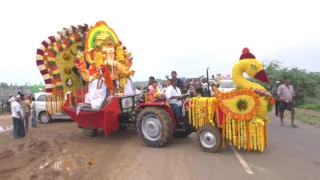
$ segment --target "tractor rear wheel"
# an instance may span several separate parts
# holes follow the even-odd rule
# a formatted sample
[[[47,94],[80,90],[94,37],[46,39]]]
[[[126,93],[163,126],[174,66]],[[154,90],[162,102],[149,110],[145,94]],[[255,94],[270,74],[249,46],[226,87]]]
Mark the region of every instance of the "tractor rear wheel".
[[[215,126],[210,125],[212,124],[208,124],[201,127],[197,130],[197,134],[196,139],[200,147],[203,151],[208,152],[214,153],[218,151],[221,147],[222,141],[221,131]]]
[[[173,126],[172,119],[168,113],[163,108],[159,107],[146,107],[138,114],[137,121],[137,131],[143,142],[147,145],[151,147],[161,147],[165,145],[173,136]]]
[[[88,128],[83,128],[83,131],[85,135],[89,137],[93,137],[97,136],[98,129]]]

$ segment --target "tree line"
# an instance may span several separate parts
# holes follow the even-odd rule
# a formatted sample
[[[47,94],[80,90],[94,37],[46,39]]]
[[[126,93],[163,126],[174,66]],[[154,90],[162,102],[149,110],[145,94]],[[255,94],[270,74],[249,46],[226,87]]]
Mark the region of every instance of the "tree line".
[[[251,78],[249,79],[263,86],[270,91],[275,85],[277,80],[283,83],[285,77],[290,78],[290,79],[293,86],[295,90],[295,95],[294,100],[296,105],[302,107],[316,110],[320,110],[320,72],[310,72],[306,70],[301,69],[297,67],[290,68],[281,66],[282,64],[280,61],[274,60],[272,61],[264,61],[263,63],[270,82],[269,84],[264,83]]]

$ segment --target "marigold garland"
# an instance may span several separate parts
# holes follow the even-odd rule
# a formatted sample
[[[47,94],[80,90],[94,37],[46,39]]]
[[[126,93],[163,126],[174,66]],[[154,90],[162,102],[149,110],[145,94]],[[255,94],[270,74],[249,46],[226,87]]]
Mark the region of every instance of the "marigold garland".
[[[192,97],[189,103],[189,123],[191,124],[197,129],[202,126],[207,124],[211,124],[214,125],[214,121],[213,118],[215,114],[216,104],[217,106],[216,100],[217,102],[216,98],[212,97],[194,97],[193,99]]]
[[[230,118],[238,120],[247,120],[253,118],[260,107],[260,101],[259,97],[256,93],[249,89],[235,90],[230,92],[224,93],[219,92],[216,88],[215,93],[218,100],[219,107],[220,107],[224,114],[227,114]],[[237,101],[242,98],[246,100],[248,105],[249,104],[251,105],[247,107],[246,111],[241,112],[237,107]],[[240,105],[241,107],[241,102]]]
[[[230,110],[226,108],[221,99],[217,99],[214,97],[194,97],[190,99],[189,106],[189,123],[193,125],[196,129],[207,124],[211,124],[215,127],[215,122],[218,118],[217,113],[219,106],[224,113],[221,118],[222,124],[218,126],[222,131],[222,147],[225,148],[225,142],[235,146],[239,149],[256,150],[263,152],[266,145],[267,140],[266,133],[266,124],[268,121],[268,119],[263,119],[256,117],[254,113],[250,114],[242,115],[235,112],[234,113]],[[250,90],[239,90],[242,92],[237,92],[229,93],[229,95],[220,95],[220,98],[230,99],[232,96],[245,94],[253,97],[255,102],[258,101],[260,96],[254,92]],[[235,101],[236,97],[233,101],[236,108],[238,103],[241,104],[248,101],[242,99]],[[254,112],[258,111],[259,107],[255,108],[257,109],[250,110]],[[248,108],[253,105],[247,103]],[[257,102],[256,106],[260,104]]]

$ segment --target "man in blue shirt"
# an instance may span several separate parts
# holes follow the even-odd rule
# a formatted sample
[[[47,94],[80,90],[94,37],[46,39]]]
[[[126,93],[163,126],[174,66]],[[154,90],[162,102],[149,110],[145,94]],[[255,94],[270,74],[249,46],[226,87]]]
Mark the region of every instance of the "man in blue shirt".
[[[177,82],[177,87],[181,89],[184,89],[185,88],[183,80],[179,78],[177,78],[177,72],[176,71],[172,71],[171,74],[172,80],[176,80]]]

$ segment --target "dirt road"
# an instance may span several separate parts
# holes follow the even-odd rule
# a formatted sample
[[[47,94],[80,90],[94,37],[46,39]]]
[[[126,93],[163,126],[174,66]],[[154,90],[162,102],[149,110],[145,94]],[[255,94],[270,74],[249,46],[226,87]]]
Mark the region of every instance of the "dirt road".
[[[87,180],[138,179],[143,180],[151,179],[155,180],[159,179],[198,179],[199,176],[208,179],[213,176],[214,169],[208,168],[202,168],[217,165],[221,162],[223,157],[227,161],[232,162],[229,167],[234,169],[239,166],[234,156],[227,155],[232,151],[221,153],[221,157],[215,157],[211,154],[203,153],[197,148],[194,138],[178,139],[171,143],[169,147],[157,149],[145,147],[140,140],[136,133],[135,129],[130,129],[113,133],[107,138],[104,137],[104,132],[99,132],[99,136],[94,138],[89,138],[84,136],[75,123],[71,122],[58,122],[49,124],[40,124],[38,128],[31,129],[24,139],[15,140],[12,135],[12,131],[0,134],[0,179],[12,180],[23,179],[37,179],[41,180],[50,179],[68,179]],[[12,124],[10,116],[1,116],[1,125]],[[239,176],[246,176],[245,171],[238,169]],[[222,173],[228,173],[227,169],[221,169]],[[207,157],[211,157],[213,161],[207,161]],[[199,167],[198,161],[203,163]]]
[[[13,139],[12,131],[0,133],[0,179],[11,180],[64,180],[68,179],[73,180],[152,180],[201,180],[222,179],[226,180],[269,179],[302,179],[316,179],[320,174],[317,170],[320,166],[319,153],[316,149],[320,143],[318,130],[304,130],[299,123],[299,129],[282,127],[276,122],[272,124],[269,143],[265,153],[252,152],[248,153],[241,151],[237,154],[229,147],[220,151],[216,154],[206,153],[200,151],[196,143],[194,134],[185,139],[175,139],[166,148],[149,148],[144,146],[137,135],[135,129],[130,129],[113,133],[106,139],[103,132],[99,132],[99,137],[89,138],[84,135],[74,122],[62,122],[47,124],[39,124],[39,128],[34,128],[29,131],[24,139]],[[9,115],[1,115],[0,120],[0,126],[13,124]],[[286,138],[292,139],[288,134],[299,136],[301,140],[291,148]],[[289,158],[297,158],[300,160],[292,166],[293,160]],[[304,142],[302,135],[308,137],[308,142]],[[245,169],[246,163],[251,172]],[[307,146],[309,141],[313,142],[311,150],[311,144]]]

